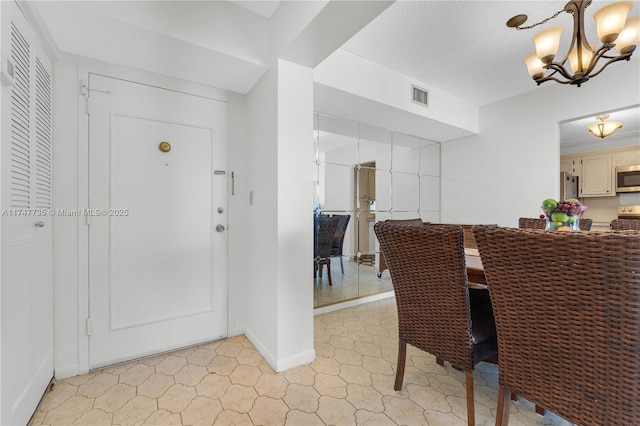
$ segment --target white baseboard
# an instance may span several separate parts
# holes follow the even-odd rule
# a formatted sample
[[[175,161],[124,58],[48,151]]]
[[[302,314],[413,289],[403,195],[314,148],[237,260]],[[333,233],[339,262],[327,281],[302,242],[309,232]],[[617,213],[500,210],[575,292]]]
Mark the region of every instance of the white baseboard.
[[[372,302],[393,297],[395,297],[395,293],[392,291],[377,294],[343,302],[330,305],[314,309],[314,316],[336,311]]]

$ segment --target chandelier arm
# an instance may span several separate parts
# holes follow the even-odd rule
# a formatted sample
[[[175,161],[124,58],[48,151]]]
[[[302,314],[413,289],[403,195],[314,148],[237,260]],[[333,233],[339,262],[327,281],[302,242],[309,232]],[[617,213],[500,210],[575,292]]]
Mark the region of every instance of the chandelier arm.
[[[555,73],[545,77],[535,80],[538,85],[539,85],[547,81],[554,81],[560,84],[569,84],[572,82],[568,81],[564,81],[552,76],[555,74]]]
[[[550,76],[554,74],[555,74],[555,72],[559,73],[565,78],[569,80],[573,80],[573,77],[564,67],[561,63],[550,62],[546,67],[548,70],[551,69],[555,71],[554,73],[549,75]]]
[[[630,56],[631,57],[633,52],[628,52],[630,53],[622,54],[615,56],[601,55],[602,58],[611,59],[621,58],[619,59],[622,60],[630,60]]]
[[[596,66],[598,62],[603,56],[607,52],[613,48],[614,44],[604,44],[599,48],[595,50],[591,50],[593,54],[590,61],[588,65],[584,70],[582,74],[589,77],[592,76],[591,73]],[[605,64],[605,66],[607,65],[609,64]]]
[[[630,59],[630,55],[628,56],[621,55],[617,57],[615,57],[606,62],[598,71],[594,73],[589,75],[589,78],[594,77],[600,74],[606,67],[612,63],[617,62],[623,60],[629,61]]]

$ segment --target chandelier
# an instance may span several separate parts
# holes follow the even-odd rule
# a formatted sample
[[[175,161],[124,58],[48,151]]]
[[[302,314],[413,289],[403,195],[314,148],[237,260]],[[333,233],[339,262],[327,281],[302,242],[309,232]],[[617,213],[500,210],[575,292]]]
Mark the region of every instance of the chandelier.
[[[626,19],[629,12],[633,6],[633,2],[627,1],[614,3],[603,7],[593,14],[593,18],[596,22],[597,35],[602,45],[598,47],[588,42],[584,28],[585,9],[593,2],[590,0],[573,0],[566,3],[564,9],[557,12],[552,16],[530,26],[521,26],[527,21],[527,15],[516,15],[507,21],[506,26],[520,30],[529,29],[545,23],[563,12],[573,15],[573,33],[568,52],[560,61],[554,61],[559,49],[560,37],[565,28],[555,27],[543,31],[531,38],[535,45],[535,51],[523,58],[529,73],[538,85],[550,80],[563,84],[580,85],[599,74],[611,63],[623,60],[629,60],[640,40],[640,17]]]
[[[611,116],[608,114],[596,116],[598,122],[587,125],[588,130],[596,137],[604,138],[611,135],[623,126],[620,121],[606,121]]]

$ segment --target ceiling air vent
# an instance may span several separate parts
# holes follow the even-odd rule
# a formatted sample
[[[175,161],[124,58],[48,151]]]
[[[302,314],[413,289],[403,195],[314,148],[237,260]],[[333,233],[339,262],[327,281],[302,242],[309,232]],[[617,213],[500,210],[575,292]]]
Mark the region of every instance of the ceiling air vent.
[[[413,102],[424,106],[428,106],[429,105],[428,98],[428,91],[425,90],[418,87],[414,85],[412,85],[412,98]]]

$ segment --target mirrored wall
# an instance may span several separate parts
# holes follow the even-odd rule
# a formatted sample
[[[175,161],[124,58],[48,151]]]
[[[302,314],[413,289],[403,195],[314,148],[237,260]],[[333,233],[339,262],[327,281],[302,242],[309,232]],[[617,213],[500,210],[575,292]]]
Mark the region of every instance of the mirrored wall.
[[[315,164],[314,215],[349,215],[344,237],[339,230],[333,246],[333,255],[331,259],[331,286],[329,282],[326,267],[314,276],[314,307],[321,307],[392,290],[389,271],[381,269],[379,248],[373,227],[376,222],[391,219],[421,218],[424,222],[440,222],[440,144],[417,137],[331,116],[316,114],[314,118],[315,142]]]

